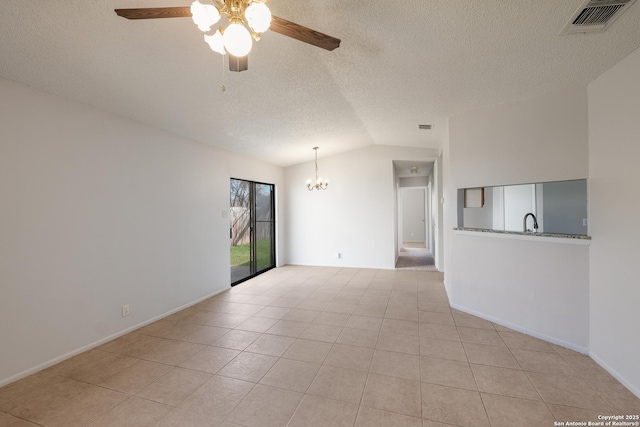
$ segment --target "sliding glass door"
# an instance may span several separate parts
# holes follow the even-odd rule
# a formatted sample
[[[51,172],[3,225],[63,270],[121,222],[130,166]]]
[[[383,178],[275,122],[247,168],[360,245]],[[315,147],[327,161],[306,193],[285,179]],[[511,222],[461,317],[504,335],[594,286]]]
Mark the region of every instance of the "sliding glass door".
[[[231,226],[230,230],[231,244],[231,280],[232,286],[269,269],[275,267],[275,220],[274,185],[236,179],[231,179],[230,186],[230,218]]]

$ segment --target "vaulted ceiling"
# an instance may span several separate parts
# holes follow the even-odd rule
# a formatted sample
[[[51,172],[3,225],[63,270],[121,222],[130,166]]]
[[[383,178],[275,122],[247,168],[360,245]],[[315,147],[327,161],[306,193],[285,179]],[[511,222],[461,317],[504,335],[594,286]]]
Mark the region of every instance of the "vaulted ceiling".
[[[189,18],[131,21],[115,16],[115,8],[189,5],[190,0],[3,0],[0,6],[0,76],[199,141],[284,166],[312,160],[312,146],[321,146],[320,157],[372,144],[438,148],[446,134],[446,117],[467,111],[585,85],[640,46],[640,2],[634,3],[605,33],[559,36],[561,30],[584,0],[408,0],[403,1],[269,0],[273,14],[343,40],[341,46],[332,53],[271,32],[265,33],[249,55],[249,71],[231,74],[221,56],[211,51],[196,26]],[[418,124],[433,124],[433,130],[418,130]]]

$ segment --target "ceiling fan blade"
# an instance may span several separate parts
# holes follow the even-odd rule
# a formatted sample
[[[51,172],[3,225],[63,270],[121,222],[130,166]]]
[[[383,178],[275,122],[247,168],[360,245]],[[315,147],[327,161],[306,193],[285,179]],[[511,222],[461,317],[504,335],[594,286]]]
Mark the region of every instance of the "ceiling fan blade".
[[[270,30],[306,43],[331,51],[339,47],[341,40],[316,31],[276,16],[272,16]]]
[[[243,57],[237,57],[230,54],[228,54],[229,60],[229,67],[230,71],[234,71],[239,72],[244,71],[248,69],[248,54]]]
[[[308,28],[276,16],[272,16],[270,28],[273,31],[292,38],[330,51],[335,49],[340,46],[341,40]],[[121,9],[115,9],[116,14],[127,19],[145,19],[168,18],[191,17],[191,13],[189,5],[182,7],[139,8]]]
[[[188,17],[192,16],[189,5],[184,7],[172,7],[148,8],[115,9],[116,15],[129,19],[146,19],[165,18]]]

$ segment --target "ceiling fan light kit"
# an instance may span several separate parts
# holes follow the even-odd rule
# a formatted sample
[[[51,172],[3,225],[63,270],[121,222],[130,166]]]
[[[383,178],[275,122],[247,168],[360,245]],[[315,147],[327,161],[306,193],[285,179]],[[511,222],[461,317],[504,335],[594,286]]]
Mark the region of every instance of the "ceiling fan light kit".
[[[211,5],[205,5],[196,0],[191,4],[190,9],[194,23],[196,24],[201,31],[205,32],[210,31],[211,27],[217,23],[220,20],[221,16],[218,10],[215,6]]]
[[[252,38],[258,41],[261,33],[268,30],[272,19],[271,12],[264,2],[257,0],[228,0],[218,6],[202,4],[199,0],[195,0],[189,8],[194,22],[200,30],[206,33],[211,31],[211,27],[218,23],[223,13],[228,16],[229,25],[225,28],[221,26],[212,37],[219,33],[222,35],[222,47],[219,42],[219,36],[214,40],[208,39],[205,34],[205,40],[214,51],[223,54],[228,53],[237,57],[244,57],[249,53],[252,47]]]
[[[229,67],[231,71],[242,71],[248,68],[247,56],[251,49],[254,40],[258,40],[265,31],[270,30],[306,43],[331,51],[340,46],[340,40],[300,25],[272,15],[266,4],[266,0],[212,0],[214,4],[202,4],[199,0],[195,0],[190,7],[172,7],[150,8],[116,9],[116,15],[132,20],[166,18],[191,17],[199,29],[205,33],[204,40],[214,52],[230,56]],[[226,15],[228,22],[226,26],[222,25],[211,35],[212,27],[221,20],[222,15]]]
[[[252,28],[255,33],[259,34],[268,30],[270,26],[272,18],[271,12],[264,2],[253,1],[247,8],[244,15],[249,27]]]
[[[226,51],[235,56],[240,57],[246,56],[250,52],[252,45],[252,39],[250,34],[246,28],[241,23],[234,19],[222,33],[223,37],[224,47]]]
[[[204,37],[205,42],[209,44],[210,48],[215,52],[225,55],[226,51],[224,46],[224,42],[222,34],[218,28],[214,35],[205,34]]]

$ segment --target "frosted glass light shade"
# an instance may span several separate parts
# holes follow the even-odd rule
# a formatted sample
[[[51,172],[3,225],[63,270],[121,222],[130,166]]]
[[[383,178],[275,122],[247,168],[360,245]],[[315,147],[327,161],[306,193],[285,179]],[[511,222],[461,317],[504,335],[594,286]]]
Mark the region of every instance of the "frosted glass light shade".
[[[245,26],[237,22],[232,22],[224,31],[223,37],[225,50],[232,55],[238,57],[244,57],[250,52],[252,45],[252,40],[251,35]]]
[[[209,31],[211,27],[218,22],[220,18],[220,14],[217,8],[212,5],[206,5],[201,3],[197,0],[195,0],[191,5],[190,10],[192,14],[192,18],[194,22],[198,27],[201,31],[205,32]]]
[[[214,35],[209,35],[205,34],[204,39],[208,44],[213,51],[221,54],[222,55],[226,54],[223,37],[218,29]]]
[[[253,1],[245,11],[245,17],[249,25],[253,31],[257,33],[261,33],[269,29],[272,17],[271,13],[269,9],[265,3],[261,2]]]

